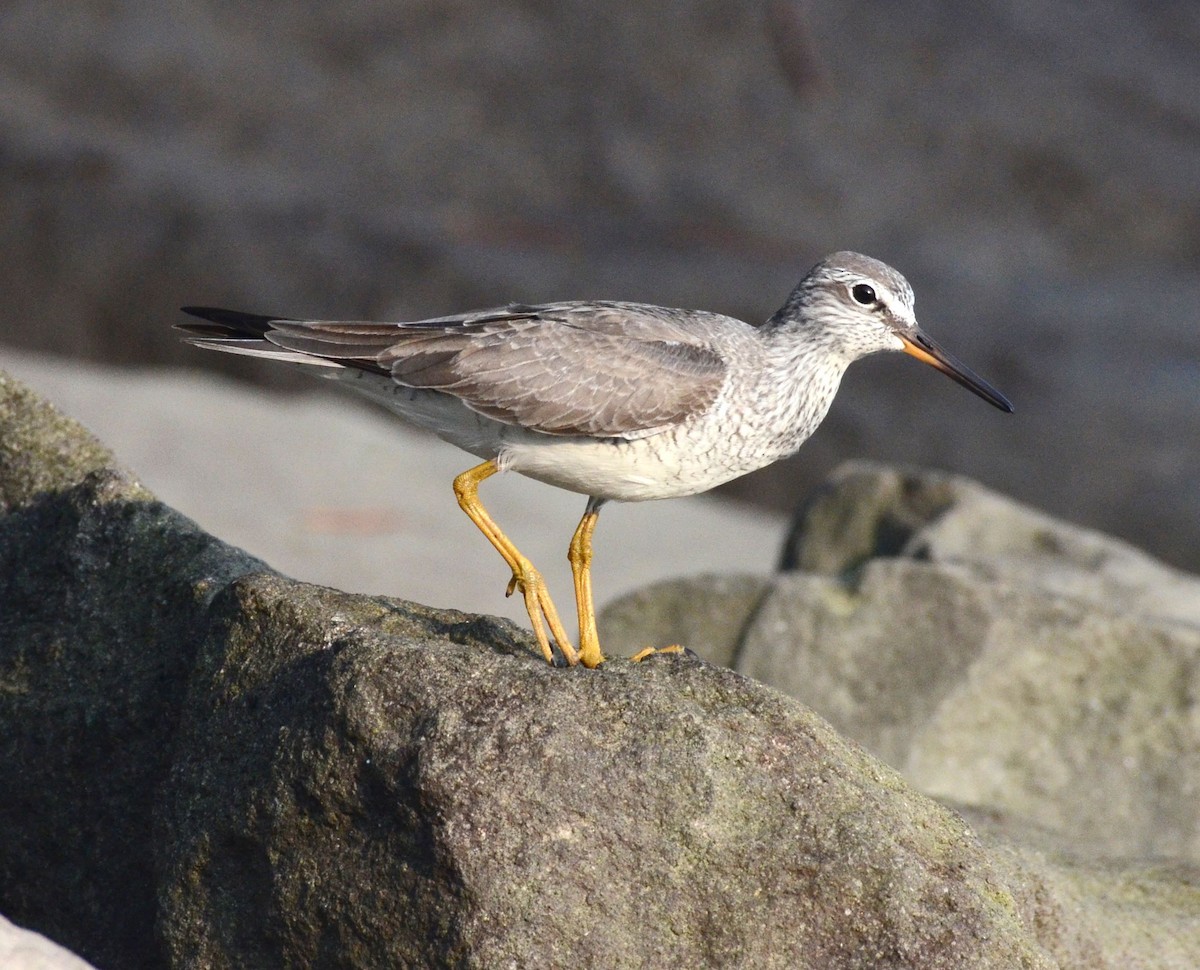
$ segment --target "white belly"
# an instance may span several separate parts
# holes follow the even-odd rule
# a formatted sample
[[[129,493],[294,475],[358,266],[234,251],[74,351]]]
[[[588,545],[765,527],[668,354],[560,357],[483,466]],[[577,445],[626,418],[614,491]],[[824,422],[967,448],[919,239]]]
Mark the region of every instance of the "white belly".
[[[636,440],[610,439],[558,438],[525,434],[512,436],[498,456],[501,467],[574,492],[619,501],[640,501],[689,495],[705,491],[769,462],[769,457],[747,463],[740,456],[684,433],[671,432]]]
[[[700,493],[766,465],[795,451],[823,416],[824,410],[800,421],[793,415],[779,423],[752,411],[740,420],[703,419],[642,439],[570,437],[536,433],[477,414],[448,394],[399,386],[387,378],[361,371],[340,369],[327,372],[327,376],[368,397],[415,424],[482,459],[495,459],[502,470],[509,470],[573,492],[616,501],[641,501]],[[778,434],[779,424],[791,431]],[[715,410],[725,412],[724,401]]]

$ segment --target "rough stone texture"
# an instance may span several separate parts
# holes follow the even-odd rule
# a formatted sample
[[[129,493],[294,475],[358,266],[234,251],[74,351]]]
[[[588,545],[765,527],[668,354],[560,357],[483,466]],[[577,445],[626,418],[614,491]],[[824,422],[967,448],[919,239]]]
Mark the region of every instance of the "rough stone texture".
[[[48,405],[29,389],[0,372],[0,462],[0,511],[7,512],[29,504],[44,493],[61,491],[79,484],[89,475],[100,472],[114,464],[113,456],[76,423]]]
[[[265,566],[212,538],[159,502],[111,463],[104,450],[80,428],[5,375],[0,375],[0,716],[0,771],[6,795],[0,799],[0,912],[86,955],[102,967],[129,965],[129,955],[147,950],[157,907],[151,846],[152,794],[167,772],[205,600],[236,576]]]
[[[7,970],[95,970],[92,966],[39,934],[19,928],[0,915],[0,966]]]
[[[705,307],[765,320],[810,263],[833,249],[858,248],[894,262],[915,281],[919,312],[934,334],[1014,398],[1018,414],[1007,420],[912,361],[878,360],[855,366],[823,432],[794,461],[730,487],[786,508],[849,453],[956,468],[1055,512],[1116,532],[1192,569],[1200,568],[1200,412],[1196,407],[1200,242],[1200,58],[1195,57],[1199,7],[1186,2],[1049,5],[999,0],[979,9],[908,0],[885,4],[670,0],[614,5],[432,0],[418,4],[261,2],[250,7],[207,0],[73,0],[68,18],[43,0],[11,0],[0,12],[0,182],[6,218],[0,221],[0,334],[20,345],[114,361],[197,361],[167,328],[177,305],[209,301],[269,312],[353,316],[429,315],[516,300],[616,298]],[[211,356],[202,362],[275,381],[284,375]]]
[[[659,583],[619,599],[603,610],[598,619],[599,631],[606,655],[630,656],[649,646],[685,645],[708,662],[724,666],[733,666],[748,624],[773,584],[768,577],[739,575],[725,576],[710,575]]]
[[[182,727],[179,759],[166,798],[164,924],[173,960],[225,967],[238,952],[253,964],[334,965],[334,954],[354,965],[689,966],[821,967],[840,960],[851,966],[1050,966],[1008,891],[994,879],[986,852],[959,818],[919,794],[808,710],[733,673],[693,661],[615,662],[601,674],[550,669],[523,647],[496,651],[441,624],[415,624],[409,611],[263,576],[239,582],[217,605]]]
[[[1200,629],[1107,611],[1093,605],[1003,583],[983,583],[963,570],[940,564],[882,560],[868,564],[854,585],[800,573],[781,577],[748,630],[736,668],[816,707],[840,729],[901,770],[918,788],[940,797],[1007,810],[1060,831],[1073,844],[1090,852],[1200,859]]]
[[[684,615],[699,602],[708,614],[726,613],[742,638],[722,648],[736,668],[811,705],[926,792],[958,802],[1004,810],[1058,832],[1063,842],[1091,853],[1200,859],[1200,579],[1172,569],[1118,540],[1050,518],[958,476],[852,462],[839,470],[802,508],[782,559],[786,566],[803,568],[771,580],[743,578],[741,586],[759,584],[760,595],[751,611],[742,597],[725,594],[739,583],[679,580],[640,593],[641,616],[614,603],[621,642],[635,642],[650,632],[663,643],[691,632],[661,619]]]
[[[116,470],[94,467],[101,454],[89,440],[8,380],[0,384],[0,439],[48,426],[68,448],[72,434],[92,458],[59,471],[0,482],[7,505],[0,523],[0,773],[16,796],[0,801],[0,910],[67,943],[102,967],[457,966],[1044,968],[1190,967],[1200,961],[1200,889],[1195,869],[1082,862],[1000,816],[973,815],[974,823],[923,795],[810,709],[739,674],[689,658],[658,657],[638,666],[616,660],[599,671],[553,669],[541,662],[529,637],[508,623],[295,583],[200,532]]]
[[[1026,919],[1041,927],[1039,936],[1059,967],[1146,970],[1183,970],[1197,965],[1197,909],[1200,904],[1200,869],[1162,860],[1139,863],[1081,858],[1058,839],[1026,824],[995,813],[958,807],[960,811],[993,849],[992,856]]]
[[[981,580],[1003,580],[1094,603],[1111,612],[1136,614],[1200,626],[1200,577],[1171,568],[1138,549],[1111,536],[1063,522],[988,489],[965,477],[915,468],[894,468],[870,462],[849,462],[839,467],[799,510],[783,553],[781,567],[840,576],[874,557],[895,555],[963,566]]]

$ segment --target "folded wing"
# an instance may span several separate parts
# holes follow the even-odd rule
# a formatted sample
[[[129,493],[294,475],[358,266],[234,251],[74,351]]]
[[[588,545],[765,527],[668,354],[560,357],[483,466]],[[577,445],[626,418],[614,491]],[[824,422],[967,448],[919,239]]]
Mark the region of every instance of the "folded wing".
[[[638,438],[661,432],[712,406],[723,384],[727,370],[721,357],[707,346],[695,326],[684,326],[675,310],[637,304],[611,303],[563,303],[538,306],[519,305],[413,323],[380,323],[288,320],[206,308],[185,308],[209,323],[182,325],[193,343],[214,349],[316,365],[356,367],[388,375],[400,385],[452,394],[472,409],[496,420],[553,435]]]

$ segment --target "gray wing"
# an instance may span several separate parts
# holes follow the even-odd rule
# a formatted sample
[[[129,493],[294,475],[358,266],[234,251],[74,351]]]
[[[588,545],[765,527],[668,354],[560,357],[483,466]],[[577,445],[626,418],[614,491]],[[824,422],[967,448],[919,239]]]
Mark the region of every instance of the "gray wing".
[[[533,307],[516,305],[477,313],[404,324],[384,324],[272,320],[264,339],[282,349],[387,372],[400,385],[445,392],[461,399],[469,408],[496,420],[549,434],[639,438],[660,432],[711,406],[725,381],[726,363],[705,341],[703,321],[716,315],[635,304],[609,303],[564,303]]]

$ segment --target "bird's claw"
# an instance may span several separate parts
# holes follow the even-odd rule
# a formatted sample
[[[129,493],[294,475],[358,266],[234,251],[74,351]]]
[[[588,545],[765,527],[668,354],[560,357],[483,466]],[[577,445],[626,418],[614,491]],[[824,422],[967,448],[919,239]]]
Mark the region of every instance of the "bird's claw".
[[[660,648],[647,647],[637,653],[630,658],[631,662],[640,663],[653,656],[662,655],[675,655],[681,657],[699,658],[697,654],[689,648],[679,644],[674,644]]]

